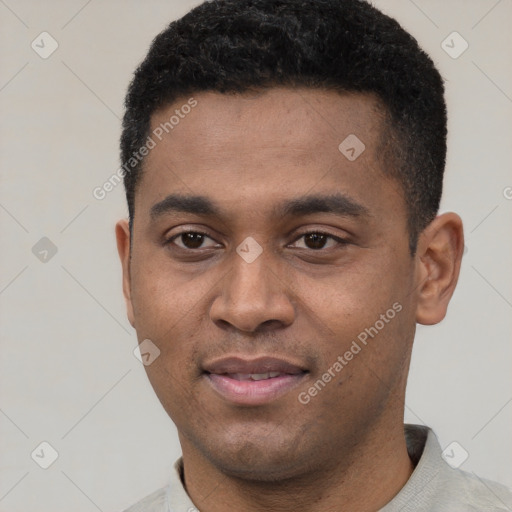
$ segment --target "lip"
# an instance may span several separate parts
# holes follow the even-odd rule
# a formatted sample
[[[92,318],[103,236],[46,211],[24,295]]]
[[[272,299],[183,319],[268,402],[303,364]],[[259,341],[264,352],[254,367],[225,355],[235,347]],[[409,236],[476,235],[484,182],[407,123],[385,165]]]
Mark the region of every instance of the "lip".
[[[247,359],[237,356],[218,359],[204,365],[204,377],[211,387],[227,401],[236,405],[263,405],[279,398],[300,384],[308,372],[302,365],[283,359],[272,357],[260,357],[252,359]],[[277,371],[280,375],[260,380],[239,380],[243,375],[246,379],[248,374],[263,374]]]
[[[293,362],[286,359],[268,356],[262,356],[255,358],[245,358],[238,356],[230,356],[216,359],[203,365],[203,370],[211,374],[242,373],[240,374],[256,373],[277,372],[291,374],[297,374],[302,373],[307,370],[302,365]]]

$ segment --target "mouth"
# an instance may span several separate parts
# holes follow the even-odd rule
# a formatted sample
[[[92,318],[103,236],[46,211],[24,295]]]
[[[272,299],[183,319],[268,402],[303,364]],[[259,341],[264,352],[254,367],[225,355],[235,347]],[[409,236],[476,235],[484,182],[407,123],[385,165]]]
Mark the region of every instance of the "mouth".
[[[276,372],[254,373],[238,373],[222,374],[232,379],[240,381],[258,381],[276,378],[281,376],[288,375],[277,371]]]
[[[271,357],[262,357],[255,359],[246,359],[239,357],[230,357],[214,361],[204,366],[204,377],[213,390],[225,400],[231,404],[253,406],[266,404],[286,394],[299,385],[309,372],[301,365],[282,359]]]

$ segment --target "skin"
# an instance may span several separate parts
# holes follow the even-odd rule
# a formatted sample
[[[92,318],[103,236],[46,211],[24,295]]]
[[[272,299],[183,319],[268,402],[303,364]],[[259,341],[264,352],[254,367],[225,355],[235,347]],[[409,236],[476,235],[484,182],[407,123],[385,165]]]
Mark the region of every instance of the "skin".
[[[155,392],[177,427],[183,454],[186,490],[201,512],[228,510],[320,511],[341,510],[376,511],[390,501],[404,485],[414,469],[406,451],[403,427],[405,387],[416,323],[435,324],[443,319],[458,278],[463,247],[462,220],[454,213],[441,214],[421,233],[414,257],[408,247],[407,213],[401,186],[385,174],[377,151],[382,119],[375,98],[366,94],[341,94],[325,90],[274,88],[256,95],[226,95],[210,92],[193,95],[199,104],[147,155],[143,176],[136,193],[131,256],[128,222],[122,219],[116,226],[117,243],[123,269],[123,287],[129,318],[140,341],[150,338],[162,353],[146,370]],[[299,386],[273,401],[259,406],[237,406],[221,397],[206,381],[201,367],[213,358],[236,354],[248,357],[267,355],[290,359],[309,371]],[[397,301],[403,308],[308,404],[299,403],[298,394],[308,390],[349,348],[360,332],[373,325]],[[363,208],[357,215],[323,211],[276,216],[274,209],[283,203],[309,195],[327,195],[342,194]],[[217,205],[221,216],[169,211],[151,218],[151,208],[172,194],[204,196]],[[356,134],[367,148],[355,161],[349,161],[337,147],[350,134]],[[250,264],[241,258],[235,248],[249,235],[258,242],[264,252]],[[187,97],[154,113],[152,129],[168,119]],[[207,234],[194,245],[189,236],[170,239],[185,229]],[[304,231],[325,233],[334,238],[325,238],[319,248]]]

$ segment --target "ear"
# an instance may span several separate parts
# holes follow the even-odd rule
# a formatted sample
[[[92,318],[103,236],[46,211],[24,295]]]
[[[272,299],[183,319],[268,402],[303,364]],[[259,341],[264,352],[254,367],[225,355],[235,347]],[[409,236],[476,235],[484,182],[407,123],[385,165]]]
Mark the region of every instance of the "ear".
[[[127,219],[123,219],[118,222],[115,229],[116,234],[117,246],[118,251],[122,266],[122,271],[123,293],[125,298],[127,310],[127,316],[131,325],[135,328],[135,324],[131,294],[130,265],[130,234],[129,223]]]
[[[417,260],[417,297],[416,322],[426,325],[437,324],[445,317],[448,305],[457,284],[461,263],[464,245],[463,227],[461,218],[457,214],[449,212],[436,217],[422,233],[419,237],[416,256]]]

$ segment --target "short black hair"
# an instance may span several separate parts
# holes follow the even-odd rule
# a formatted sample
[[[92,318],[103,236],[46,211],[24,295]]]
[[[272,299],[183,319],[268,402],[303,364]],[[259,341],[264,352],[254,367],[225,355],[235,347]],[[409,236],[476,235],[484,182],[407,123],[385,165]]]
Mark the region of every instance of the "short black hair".
[[[443,80],[431,59],[419,46],[416,40],[394,20],[363,0],[213,0],[204,2],[170,25],[154,39],[146,57],[135,72],[126,96],[121,141],[121,161],[134,163],[124,175],[131,229],[133,224],[135,192],[141,177],[144,159],[133,159],[149,137],[151,116],[159,109],[182,97],[203,91],[213,91],[225,94],[251,92],[279,86],[332,89],[341,92],[372,93],[384,108],[385,118],[381,149],[387,172],[401,184],[408,211],[409,244],[413,255],[419,233],[434,219],[439,209],[446,156],[447,119]]]

